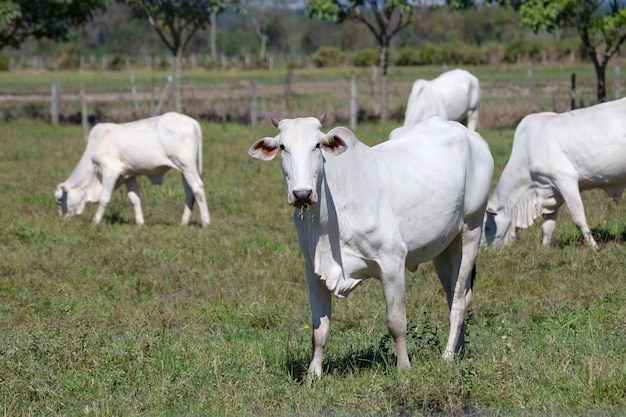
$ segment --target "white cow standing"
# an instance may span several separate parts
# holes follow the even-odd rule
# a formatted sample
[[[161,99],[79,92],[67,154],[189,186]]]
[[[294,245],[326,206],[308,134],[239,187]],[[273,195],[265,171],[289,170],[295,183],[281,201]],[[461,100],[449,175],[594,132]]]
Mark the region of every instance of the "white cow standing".
[[[393,130],[388,141],[371,148],[361,143],[350,129],[338,127],[325,134],[320,129],[324,119],[308,118],[273,120],[279,131],[279,136],[262,138],[251,146],[248,153],[259,160],[272,160],[280,151],[287,188],[287,202],[294,206],[294,219],[301,250],[304,256],[312,318],[312,358],[308,371],[309,377],[321,376],[324,347],[328,337],[331,314],[331,294],[345,298],[364,278],[375,277],[380,279],[386,303],[387,324],[396,344],[398,370],[410,367],[405,338],[407,330],[405,304],[405,267],[414,272],[420,263],[432,260],[445,291],[450,309],[450,332],[443,358],[449,362],[463,346],[465,317],[472,298],[472,285],[484,214],[493,171],[493,160],[487,144],[477,133],[469,131],[460,124],[436,117],[418,125]]]
[[[626,187],[626,98],[559,114],[546,112],[527,115],[519,124],[516,130],[510,158],[489,201],[484,227],[484,242],[495,247],[501,247],[510,243],[515,237],[516,228],[526,228],[532,225],[536,218],[543,214],[542,235],[542,245],[553,245],[553,236],[559,207],[565,202],[574,223],[582,233],[585,243],[596,250],[597,245],[587,224],[580,191],[598,188],[604,189],[610,197],[619,197]]]
[[[404,126],[410,126],[416,124],[436,115],[452,121],[465,122],[468,128],[474,132],[477,128],[479,117],[479,108],[481,93],[478,79],[468,71],[460,69],[455,69],[443,73],[432,81],[420,79],[414,82],[408,101],[405,116]]]
[[[128,197],[134,208],[136,224],[143,225],[144,221],[139,194],[139,189],[136,177],[140,175],[148,176],[152,184],[161,184],[165,173],[172,168],[181,172],[186,196],[181,225],[188,225],[195,200],[199,204],[202,226],[208,226],[210,222],[202,177],[202,132],[199,123],[191,117],[177,113],[171,112],[158,116],[123,124],[105,123],[97,124],[90,132],[86,148],[79,162],[67,180],[57,186],[55,193],[55,198],[61,217],[64,218],[82,213],[87,203],[98,202],[99,206],[92,222],[97,225],[101,220],[114,190],[125,183]]]

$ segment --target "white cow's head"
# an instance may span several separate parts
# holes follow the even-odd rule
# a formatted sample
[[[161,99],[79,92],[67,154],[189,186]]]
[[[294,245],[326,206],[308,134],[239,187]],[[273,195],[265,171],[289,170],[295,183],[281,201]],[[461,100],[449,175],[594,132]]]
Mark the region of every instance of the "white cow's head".
[[[54,196],[59,212],[60,218],[65,218],[81,214],[84,210],[86,203],[97,201],[101,186],[100,182],[94,179],[87,184],[87,186],[79,187],[70,187],[63,183],[59,184],[55,191]]]
[[[313,117],[292,119],[285,119],[280,122],[273,118],[272,122],[279,129],[279,135],[273,138],[269,137],[260,139],[251,146],[248,152],[250,156],[264,161],[272,160],[280,150],[282,161],[282,166],[287,186],[289,204],[299,208],[315,204],[318,200],[318,191],[323,172],[324,157],[322,149],[326,155],[339,155],[347,149],[346,143],[337,135],[326,135],[320,130],[326,115],[318,119]]]
[[[488,205],[484,218],[482,242],[489,246],[496,248],[501,248],[507,245],[513,241],[515,237],[515,227],[513,223],[511,215],[508,210],[498,210]]]

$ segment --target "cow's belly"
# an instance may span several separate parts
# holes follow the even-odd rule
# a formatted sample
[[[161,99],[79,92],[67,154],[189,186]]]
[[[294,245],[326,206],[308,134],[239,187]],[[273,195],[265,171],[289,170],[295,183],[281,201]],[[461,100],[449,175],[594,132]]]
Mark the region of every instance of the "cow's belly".
[[[462,231],[463,223],[463,219],[461,215],[448,216],[442,215],[437,218],[432,217],[428,218],[423,218],[417,223],[412,223],[404,222],[400,226],[400,231],[403,239],[407,247],[407,254],[406,265],[409,266],[429,261],[442,252],[458,234]]]

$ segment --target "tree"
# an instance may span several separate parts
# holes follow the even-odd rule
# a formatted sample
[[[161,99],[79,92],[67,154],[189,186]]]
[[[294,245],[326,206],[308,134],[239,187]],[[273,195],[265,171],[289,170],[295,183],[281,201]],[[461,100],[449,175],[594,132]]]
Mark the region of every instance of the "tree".
[[[316,17],[323,20],[329,20],[337,23],[341,23],[347,20],[355,20],[365,25],[375,37],[379,47],[381,76],[381,120],[386,120],[388,116],[387,101],[387,75],[388,59],[390,43],[394,36],[411,23],[411,17],[414,9],[421,1],[399,0],[308,0],[306,12],[309,17]]]
[[[182,112],[182,58],[185,49],[198,30],[204,29],[211,25],[211,16],[220,14],[229,6],[238,7],[239,0],[126,0],[137,16],[147,16],[150,24],[160,38],[175,58],[175,70],[174,93],[176,111]]]
[[[107,0],[0,0],[0,50],[7,46],[19,48],[22,43],[29,38],[47,38],[57,41],[66,40],[70,29],[84,24],[91,20],[95,12],[106,8]]]
[[[618,53],[626,38],[626,0],[529,0],[521,3],[519,10],[523,23],[528,25],[536,32],[542,29],[552,32],[566,28],[574,28],[580,37],[584,49],[589,58],[593,63],[597,79],[597,102],[606,102],[606,69],[611,58]]]

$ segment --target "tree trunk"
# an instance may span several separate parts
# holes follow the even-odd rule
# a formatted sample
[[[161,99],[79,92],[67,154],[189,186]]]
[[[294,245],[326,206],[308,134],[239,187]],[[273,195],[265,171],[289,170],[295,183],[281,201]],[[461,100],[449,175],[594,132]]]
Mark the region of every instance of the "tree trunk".
[[[595,67],[597,79],[597,95],[598,103],[606,102],[606,64]]]
[[[388,47],[385,43],[387,42],[382,42],[380,49],[380,56],[381,78],[381,109],[380,120],[385,122],[388,118],[387,88],[387,55]]]
[[[182,48],[179,47],[176,54],[175,59],[175,76],[174,87],[175,109],[177,112],[182,113],[182,63],[183,53]]]
[[[216,13],[212,12],[210,16],[210,44],[211,58],[213,62],[216,62],[218,57],[217,52],[216,40],[217,32],[217,28]]]

